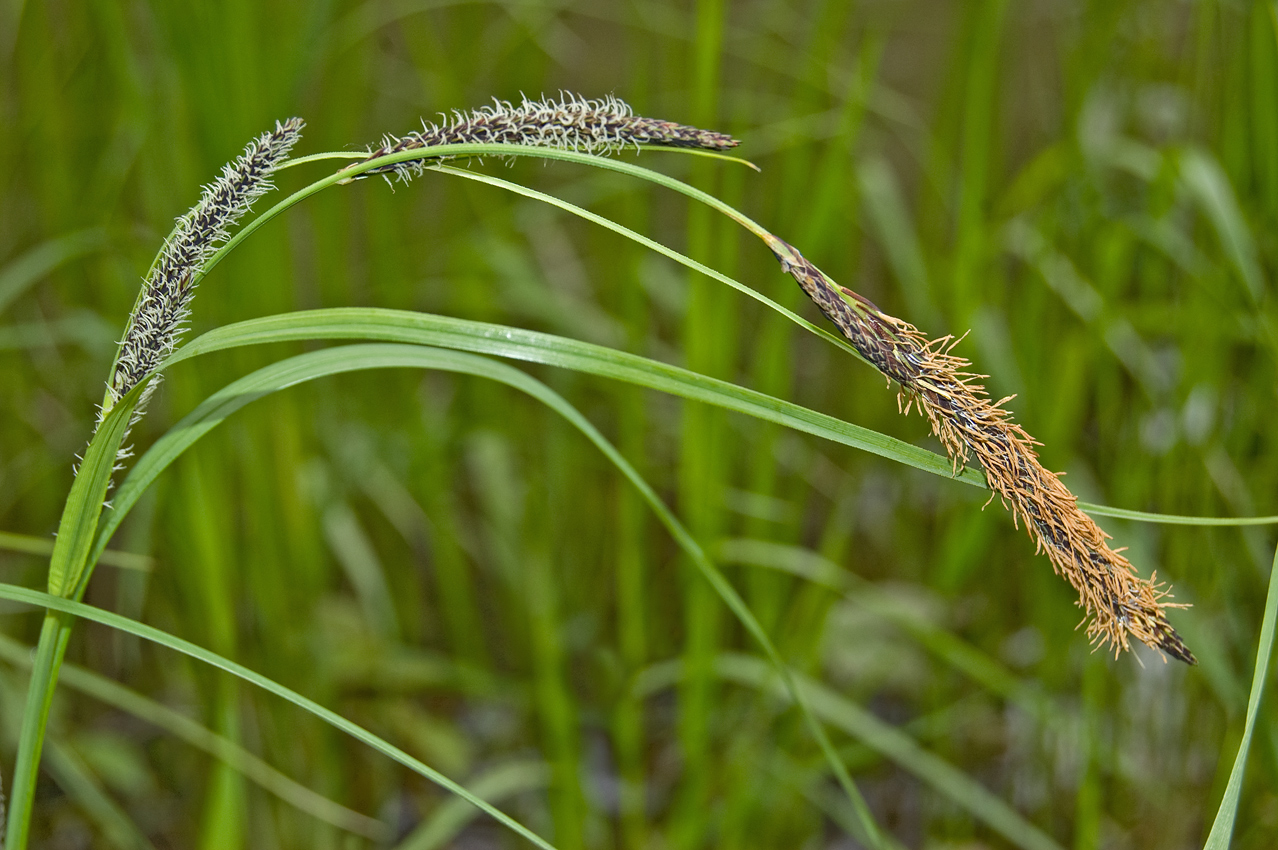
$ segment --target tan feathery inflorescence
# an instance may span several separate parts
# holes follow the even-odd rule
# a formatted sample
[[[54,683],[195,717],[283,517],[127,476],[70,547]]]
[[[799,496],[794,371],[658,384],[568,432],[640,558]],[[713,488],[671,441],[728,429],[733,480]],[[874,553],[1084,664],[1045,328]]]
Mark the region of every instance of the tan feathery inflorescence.
[[[202,267],[230,237],[230,231],[257,199],[272,188],[271,177],[300,138],[303,120],[292,117],[251,141],[240,157],[224,166],[221,175],[205,187],[198,204],[178,219],[146,279],[128,321],[107,386],[106,400],[99,414],[97,426],[120,399],[154,371],[172,353],[185,330],[190,305]],[[130,428],[144,415],[147,403],[158,384],[158,377],[147,385],[135,408]],[[127,456],[128,448],[121,450],[121,458]]]
[[[950,352],[957,341],[948,336],[931,341],[912,325],[884,313],[860,295],[837,285],[784,241],[771,237],[768,241],[785,270],[871,365],[902,387],[898,400],[904,413],[917,406],[945,448],[957,472],[974,458],[983,469],[988,485],[1019,522],[1023,521],[1039,550],[1046,553],[1056,571],[1072,584],[1086,613],[1087,633],[1093,644],[1108,644],[1116,652],[1130,648],[1131,637],[1192,665],[1197,660],[1165,617],[1167,608],[1186,607],[1165,601],[1169,593],[1153,580],[1140,578],[1127,560],[1107,545],[1108,535],[1078,506],[1075,498],[1056,475],[1043,467],[1034,449],[1035,442],[1002,406],[1009,398],[994,403],[977,380],[983,377],[966,371],[972,364]]]
[[[547,98],[533,101],[524,96],[519,105],[495,99],[492,105],[467,112],[455,111],[438,123],[423,122],[423,129],[401,137],[387,136],[362,162],[401,151],[432,148],[448,144],[475,143],[501,143],[605,154],[645,145],[717,151],[730,150],[739,142],[724,134],[636,115],[628,104],[612,96],[599,99],[588,99],[569,93],[561,93],[559,100]],[[351,178],[359,179],[373,175],[395,173],[402,181],[418,175],[425,166],[424,159],[407,161],[371,169]]]

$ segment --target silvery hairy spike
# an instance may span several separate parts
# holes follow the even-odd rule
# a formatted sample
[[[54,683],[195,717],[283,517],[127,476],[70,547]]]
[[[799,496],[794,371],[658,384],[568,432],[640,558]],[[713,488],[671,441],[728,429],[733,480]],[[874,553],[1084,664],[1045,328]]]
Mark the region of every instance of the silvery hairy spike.
[[[129,391],[153,373],[176,347],[185,330],[195,286],[205,264],[230,237],[230,231],[257,199],[273,188],[271,177],[298,141],[304,122],[299,118],[289,118],[250,142],[240,157],[224,166],[219,177],[205,187],[198,204],[178,219],[146,279],[127,323],[107,385],[106,399],[98,418],[98,427],[109,410]],[[158,384],[158,376],[149,382],[136,406],[130,428],[143,416],[148,400]],[[127,457],[127,449],[122,449],[121,457]]]
[[[562,92],[559,99],[532,100],[524,97],[519,105],[495,99],[492,105],[467,112],[455,111],[437,123],[423,122],[423,129],[401,137],[387,136],[362,162],[397,152],[431,148],[447,144],[470,143],[503,143],[605,154],[646,145],[719,151],[729,150],[740,143],[725,134],[636,115],[628,104],[612,96],[594,100]],[[359,179],[373,175],[394,173],[405,181],[421,172],[425,160],[410,160],[364,171],[351,179]]]

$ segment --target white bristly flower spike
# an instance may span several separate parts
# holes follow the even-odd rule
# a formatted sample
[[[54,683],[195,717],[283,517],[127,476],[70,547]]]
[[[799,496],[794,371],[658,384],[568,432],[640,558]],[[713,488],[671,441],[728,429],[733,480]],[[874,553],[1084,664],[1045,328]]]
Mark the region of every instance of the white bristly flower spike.
[[[454,111],[451,116],[442,116],[440,123],[422,122],[424,128],[401,137],[387,136],[361,162],[401,151],[432,148],[448,144],[471,143],[501,143],[568,150],[597,154],[609,154],[644,145],[722,151],[731,149],[740,143],[728,135],[675,123],[636,115],[628,104],[613,96],[591,99],[562,91],[558,100],[545,97],[535,101],[523,96],[519,105],[495,99],[492,105],[466,112]],[[395,173],[404,182],[420,174],[427,161],[423,158],[370,169],[350,179],[360,179],[377,174]]]
[[[199,202],[179,219],[144,281],[141,292],[129,318],[111,372],[95,430],[120,399],[149,375],[174,351],[184,332],[195,287],[205,264],[230,237],[230,231],[260,197],[273,188],[271,175],[284,161],[299,138],[304,122],[299,118],[289,118],[250,142],[240,157],[224,166],[220,176],[205,187]],[[143,416],[149,399],[159,382],[158,376],[149,382],[136,406],[129,428]],[[120,459],[129,456],[126,447],[120,451]]]

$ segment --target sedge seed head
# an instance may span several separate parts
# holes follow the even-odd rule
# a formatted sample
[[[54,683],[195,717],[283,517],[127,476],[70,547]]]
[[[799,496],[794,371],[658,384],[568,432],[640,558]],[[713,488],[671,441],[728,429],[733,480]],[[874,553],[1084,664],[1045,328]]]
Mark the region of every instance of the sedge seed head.
[[[98,427],[109,409],[155,370],[174,351],[186,328],[195,287],[204,265],[229,238],[231,230],[261,196],[274,187],[270,178],[299,139],[304,121],[291,117],[248,143],[242,155],[224,166],[219,176],[204,188],[198,203],[179,219],[144,282],[140,296],[127,322],[107,386],[107,402],[99,412]],[[158,377],[147,385],[135,409],[130,428],[143,416],[148,402],[158,383]],[[128,456],[127,448],[121,450],[120,460]]]
[[[597,154],[609,154],[646,145],[724,151],[739,143],[727,135],[670,122],[635,115],[631,106],[614,96],[590,99],[562,91],[557,99],[545,97],[535,100],[522,96],[519,105],[494,98],[493,104],[469,111],[455,111],[450,115],[441,115],[439,122],[422,121],[422,129],[400,137],[387,135],[377,147],[371,149],[363,162],[393,153],[463,143],[499,143],[568,150]],[[365,171],[351,179],[359,179],[376,174],[394,174],[404,182],[420,174],[430,158],[415,159]]]
[[[1120,652],[1129,648],[1132,637],[1192,666],[1197,660],[1167,620],[1166,609],[1184,606],[1166,601],[1171,593],[1161,583],[1140,577],[1128,560],[1108,546],[1108,535],[1081,509],[1058,475],[1044,468],[1033,447],[1037,444],[1003,406],[1009,399],[992,402],[967,360],[952,353],[956,341],[949,337],[931,340],[908,323],[884,313],[867,300],[839,287],[791,246],[776,238],[772,249],[787,272],[866,360],[901,387],[898,405],[907,414],[912,407],[924,415],[952,461],[956,475],[973,459],[980,465],[991,490],[1047,556],[1055,572],[1065,578],[1079,595],[1078,605],[1084,609],[1089,641]]]

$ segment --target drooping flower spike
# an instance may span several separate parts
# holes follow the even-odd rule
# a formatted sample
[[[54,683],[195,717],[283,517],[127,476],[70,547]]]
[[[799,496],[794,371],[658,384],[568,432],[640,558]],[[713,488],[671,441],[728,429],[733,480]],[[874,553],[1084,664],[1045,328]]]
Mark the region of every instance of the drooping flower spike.
[[[1043,467],[1036,454],[1033,440],[1002,405],[1009,399],[992,402],[965,359],[950,353],[957,342],[948,336],[931,341],[911,324],[886,314],[860,295],[838,285],[787,243],[773,236],[766,239],[782,266],[865,359],[900,386],[899,403],[905,414],[914,406],[926,417],[958,471],[974,458],[984,472],[989,487],[1047,555],[1055,571],[1073,586],[1085,611],[1088,638],[1095,644],[1106,644],[1117,653],[1130,648],[1131,637],[1191,665],[1198,662],[1166,618],[1166,609],[1186,606],[1163,601],[1171,594],[1152,578],[1142,579],[1127,559],[1109,547],[1107,534],[1077,506],[1077,500],[1056,475]]]

